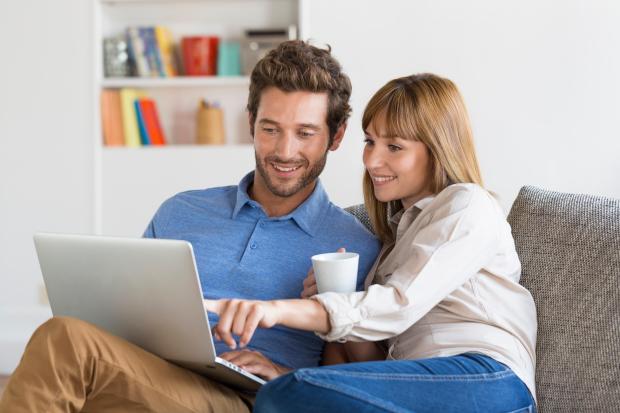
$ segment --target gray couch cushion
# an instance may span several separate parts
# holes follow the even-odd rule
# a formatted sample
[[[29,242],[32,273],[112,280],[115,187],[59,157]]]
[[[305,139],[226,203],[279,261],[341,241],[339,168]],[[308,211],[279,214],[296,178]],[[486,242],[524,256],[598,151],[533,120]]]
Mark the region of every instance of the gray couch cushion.
[[[515,201],[508,218],[522,265],[522,284],[530,290],[536,303],[538,316],[537,365],[536,371],[537,393],[540,410],[544,412],[590,411],[595,412],[620,412],[620,200],[600,197],[552,192],[533,187],[523,187]]]
[[[345,208],[345,210],[353,215],[369,230],[374,233],[370,220],[365,208],[364,204],[360,204]]]

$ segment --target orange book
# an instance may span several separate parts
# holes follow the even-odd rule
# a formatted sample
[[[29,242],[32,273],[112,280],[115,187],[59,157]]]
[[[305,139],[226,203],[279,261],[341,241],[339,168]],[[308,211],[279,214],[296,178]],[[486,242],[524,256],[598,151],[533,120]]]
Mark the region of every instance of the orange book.
[[[101,118],[104,141],[105,146],[123,146],[125,142],[124,137],[120,94],[118,90],[106,89],[101,91]]]
[[[143,117],[145,126],[149,139],[151,145],[165,145],[166,143],[164,134],[159,119],[155,102],[149,98],[144,98],[139,100],[140,109]]]

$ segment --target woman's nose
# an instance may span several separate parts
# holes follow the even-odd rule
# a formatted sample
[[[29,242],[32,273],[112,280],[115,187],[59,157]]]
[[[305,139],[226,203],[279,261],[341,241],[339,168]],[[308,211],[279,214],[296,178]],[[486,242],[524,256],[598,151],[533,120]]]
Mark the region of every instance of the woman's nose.
[[[366,169],[374,169],[379,167],[383,165],[383,158],[380,150],[377,150],[377,148],[371,147],[366,147],[364,151],[363,161]]]

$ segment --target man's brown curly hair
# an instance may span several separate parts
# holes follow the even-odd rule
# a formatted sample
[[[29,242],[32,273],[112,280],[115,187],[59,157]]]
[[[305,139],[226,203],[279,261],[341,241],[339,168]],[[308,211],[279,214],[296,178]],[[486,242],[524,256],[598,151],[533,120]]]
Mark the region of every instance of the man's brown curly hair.
[[[342,72],[341,64],[331,55],[331,48],[325,49],[318,48],[300,40],[284,41],[260,60],[252,71],[247,108],[250,115],[251,132],[254,136],[254,126],[262,92],[267,88],[273,86],[285,92],[306,91],[317,93],[327,92],[328,98],[327,124],[329,128],[330,140],[330,146],[339,127],[345,123],[351,112],[349,101],[351,93],[351,83],[349,77]]]

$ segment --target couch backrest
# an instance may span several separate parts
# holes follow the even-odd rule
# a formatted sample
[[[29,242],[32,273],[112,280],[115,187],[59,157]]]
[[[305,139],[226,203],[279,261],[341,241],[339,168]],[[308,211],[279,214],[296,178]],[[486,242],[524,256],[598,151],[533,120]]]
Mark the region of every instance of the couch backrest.
[[[513,205],[508,218],[522,265],[521,283],[532,293],[537,307],[538,325],[536,381],[539,410],[545,412],[591,411],[596,412],[620,412],[620,200],[594,196],[559,193],[528,186],[522,188]]]
[[[374,231],[371,224],[370,219],[363,203],[345,208],[345,210],[353,215],[369,230],[374,233]]]

